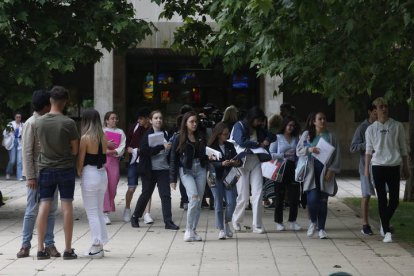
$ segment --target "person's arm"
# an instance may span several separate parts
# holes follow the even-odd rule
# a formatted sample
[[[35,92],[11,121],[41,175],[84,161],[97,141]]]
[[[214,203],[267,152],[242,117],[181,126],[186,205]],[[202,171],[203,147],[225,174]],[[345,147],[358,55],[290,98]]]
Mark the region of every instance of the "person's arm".
[[[331,156],[329,165],[327,167],[325,178],[326,181],[329,182],[335,177],[335,174],[339,173],[341,169],[341,156],[339,143],[337,141],[336,137],[331,132],[331,143],[332,145],[335,149]]]
[[[177,149],[179,141],[179,135],[177,135],[173,141],[170,153],[170,172],[169,176],[170,180],[170,184],[173,189],[175,189],[174,186],[175,188],[177,182],[179,165],[178,166],[179,161],[178,158]]]
[[[77,139],[73,140],[70,141],[71,147],[71,154],[75,156],[78,154],[79,146],[79,140]]]
[[[246,148],[257,148],[259,147],[259,143],[258,142],[250,141],[248,134],[248,130],[246,128],[241,122],[237,122],[234,126],[233,134],[233,138],[236,143],[237,144],[241,147]]]
[[[123,155],[125,150],[126,141],[126,137],[124,132],[122,131],[124,130],[118,129],[120,130],[121,138],[120,145],[115,149],[116,153],[117,156],[119,157]]]
[[[141,140],[140,147],[140,153],[144,155],[151,156],[157,155],[159,152],[165,149],[166,149],[166,147],[163,143],[163,145],[158,145],[154,147],[150,147],[149,144],[149,132],[146,132],[142,138]]]
[[[35,130],[33,123],[28,123],[22,133],[22,159],[23,169],[27,184],[26,185],[28,188],[35,189],[37,188],[37,182],[36,180],[37,176],[35,163],[35,149],[36,145]]]
[[[366,145],[364,137],[365,137],[361,127],[360,125],[356,130],[352,139],[352,141],[350,147],[350,152],[353,153],[359,152],[361,153],[365,153],[365,145]]]
[[[408,179],[410,176],[410,172],[408,162],[408,149],[405,137],[405,131],[403,125],[400,123],[399,122],[398,140],[400,152],[402,159],[402,171],[404,179]]]
[[[79,151],[77,162],[77,172],[78,176],[81,176],[84,164],[85,154],[86,156],[87,144],[87,139],[84,135],[80,140]]]
[[[371,133],[371,129],[369,126],[365,133],[365,138],[366,144],[365,149],[366,147],[365,158],[365,163],[364,174],[366,177],[370,177],[370,173],[369,166],[371,166],[372,155],[374,150],[373,143],[374,143],[372,134]]]

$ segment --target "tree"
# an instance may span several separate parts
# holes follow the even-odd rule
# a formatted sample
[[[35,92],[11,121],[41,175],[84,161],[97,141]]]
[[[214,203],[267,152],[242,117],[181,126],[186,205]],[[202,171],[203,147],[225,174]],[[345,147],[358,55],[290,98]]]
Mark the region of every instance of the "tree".
[[[115,48],[121,51],[138,43],[147,35],[151,34],[151,24],[134,18],[134,7],[125,0],[108,0],[94,1],[72,0],[5,0],[0,2],[0,102],[13,109],[18,108],[30,101],[30,92],[35,88],[48,87],[51,83],[51,72],[55,70],[63,73],[74,70],[76,64],[96,63],[102,56],[100,48],[111,50]]]
[[[199,54],[203,63],[208,63],[217,57],[221,57],[225,69],[230,72],[247,64],[258,69],[258,75],[283,75],[281,90],[287,93],[301,93],[305,91],[322,94],[330,100],[341,98],[346,100],[351,107],[359,107],[360,99],[380,90],[388,100],[394,103],[408,101],[410,108],[410,140],[413,147],[413,128],[414,97],[410,90],[414,77],[414,1],[382,0],[352,0],[348,1],[330,0],[305,1],[301,0],[223,0],[219,1],[189,0],[185,4],[180,0],[153,0],[160,4],[165,4],[165,9],[162,15],[169,19],[176,12],[183,17],[184,25],[177,30],[173,47],[190,47]],[[414,192],[411,188],[414,181],[414,170],[411,166],[411,180],[407,186],[406,200],[414,200]],[[206,23],[205,16],[209,16],[217,23],[216,28]],[[410,151],[410,158],[414,161],[414,150]]]

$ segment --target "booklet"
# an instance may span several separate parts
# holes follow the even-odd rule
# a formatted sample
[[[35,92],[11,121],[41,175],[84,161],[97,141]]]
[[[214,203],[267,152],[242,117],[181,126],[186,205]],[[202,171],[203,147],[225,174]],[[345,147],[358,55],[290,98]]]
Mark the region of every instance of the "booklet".
[[[109,131],[105,131],[105,135],[108,141],[111,141],[115,143],[115,148],[119,147],[121,140],[121,134],[119,133],[117,133]]]
[[[149,147],[154,147],[159,145],[163,145],[165,143],[164,138],[164,132],[156,132],[158,133],[149,134],[148,137],[148,141]]]
[[[322,163],[325,165],[327,163],[335,149],[332,145],[328,143],[325,139],[321,138],[320,138],[316,146],[318,149],[319,147],[320,153],[318,154],[312,153],[312,155]]]
[[[209,157],[213,155],[214,157],[215,155],[216,160],[218,160],[222,158],[222,156],[221,152],[207,146],[206,149],[206,155],[210,156]]]

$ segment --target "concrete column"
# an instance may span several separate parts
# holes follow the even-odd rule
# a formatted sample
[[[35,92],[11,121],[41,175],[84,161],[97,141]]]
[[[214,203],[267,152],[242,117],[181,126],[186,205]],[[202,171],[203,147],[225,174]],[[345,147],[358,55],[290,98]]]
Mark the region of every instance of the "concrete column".
[[[113,66],[114,62],[113,51],[109,52],[103,49],[102,50],[103,56],[99,62],[94,65],[94,106],[96,110],[100,113],[102,121],[105,113],[109,111],[113,110],[113,85],[114,81]]]
[[[263,109],[266,115],[269,116],[277,113],[278,115],[280,112],[280,106],[283,102],[283,93],[278,93],[280,94],[275,95],[275,91],[279,92],[279,87],[282,82],[282,78],[278,76],[274,76],[272,77],[268,75],[264,77],[264,84],[263,99],[260,100],[263,104]]]

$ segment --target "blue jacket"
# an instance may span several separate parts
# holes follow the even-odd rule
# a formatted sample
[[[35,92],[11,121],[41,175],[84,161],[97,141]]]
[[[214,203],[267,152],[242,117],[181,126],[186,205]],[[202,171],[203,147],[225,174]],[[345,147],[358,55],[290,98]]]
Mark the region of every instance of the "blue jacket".
[[[250,138],[250,133],[249,128],[246,122],[244,121],[238,121],[233,127],[232,134],[232,138],[236,143],[238,145],[241,147],[246,148],[258,148],[263,141],[268,140],[269,144],[275,141],[276,140],[276,136],[265,129],[261,127],[256,129],[257,138],[257,142],[251,141]]]

